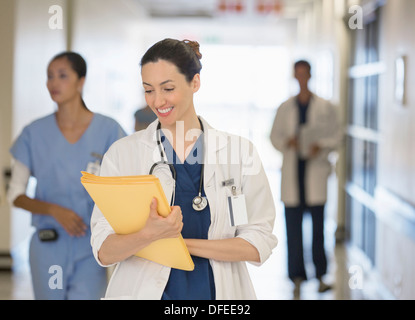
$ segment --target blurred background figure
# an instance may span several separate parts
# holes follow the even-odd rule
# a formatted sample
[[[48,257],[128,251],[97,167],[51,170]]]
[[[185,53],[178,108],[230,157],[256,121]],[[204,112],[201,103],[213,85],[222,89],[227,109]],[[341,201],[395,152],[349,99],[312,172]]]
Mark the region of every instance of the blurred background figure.
[[[137,60],[153,43],[166,37],[197,40],[204,49],[204,82],[197,96],[198,113],[204,114],[206,120],[218,129],[245,137],[257,146],[271,185],[277,209],[275,233],[281,242],[264,268],[250,270],[259,299],[292,299],[292,283],[287,276],[286,231],[284,205],[280,200],[282,153],[274,148],[269,138],[277,107],[298,92],[298,83],[292,76],[292,64],[305,55],[313,67],[313,76],[309,82],[310,91],[338,106],[341,122],[345,129],[346,138],[337,155],[336,173],[329,177],[328,200],[325,206],[326,252],[329,273],[323,278],[329,283],[335,283],[335,289],[322,294],[317,293],[318,281],[312,278],[301,286],[301,299],[370,299],[376,292],[376,298],[415,299],[415,283],[412,270],[415,263],[415,169],[413,165],[415,106],[415,91],[408,90],[415,86],[415,43],[411,32],[415,27],[415,1],[411,0],[165,0],[51,0],[0,0],[0,98],[0,265],[0,282],[0,299],[33,298],[28,261],[28,246],[33,230],[28,212],[8,205],[5,196],[11,164],[10,146],[26,125],[49,114],[55,106],[44,84],[46,67],[55,52],[77,51],[88,61],[88,77],[83,94],[89,109],[115,119],[129,134],[135,132],[133,114],[145,104]],[[307,255],[311,250],[311,217],[304,215],[304,241],[306,270],[311,276],[314,266]],[[30,178],[27,195],[34,194],[36,179]],[[349,266],[355,266],[355,272],[349,273]]]
[[[150,107],[146,106],[145,107],[136,111],[134,115],[135,121],[135,131],[139,131],[145,129],[151,123],[155,120],[157,119],[157,117]]]
[[[93,207],[93,202],[80,183],[81,171],[87,171],[94,174],[99,174],[101,158],[113,142],[124,136],[125,132],[116,121],[111,118],[90,111],[83,100],[82,94],[87,72],[86,62],[79,54],[72,52],[65,52],[54,57],[47,68],[47,87],[51,97],[58,107],[57,111],[26,126],[11,148],[14,163],[8,196],[13,205],[32,213],[32,224],[36,229],[30,243],[29,258],[35,299],[47,300],[86,299],[90,300],[102,298],[106,285],[106,271],[98,265],[93,257],[90,244],[90,219]],[[35,197],[29,197],[26,191],[30,176],[37,178]]]
[[[324,292],[332,288],[323,281],[323,277],[327,272],[327,260],[324,245],[324,213],[327,200],[327,183],[332,168],[327,155],[340,144],[341,134],[337,112],[333,105],[314,94],[309,90],[308,83],[311,77],[311,65],[306,61],[302,60],[295,63],[294,70],[294,77],[298,81],[300,89],[299,94],[285,102],[279,107],[271,133],[271,141],[275,148],[283,154],[283,161],[281,177],[281,199],[285,206],[285,211],[288,253],[288,273],[295,286],[294,291],[294,298],[300,298],[300,285],[307,278],[303,254],[303,214],[308,211],[311,215],[313,225],[312,252],[316,278],[320,280],[318,292]]]

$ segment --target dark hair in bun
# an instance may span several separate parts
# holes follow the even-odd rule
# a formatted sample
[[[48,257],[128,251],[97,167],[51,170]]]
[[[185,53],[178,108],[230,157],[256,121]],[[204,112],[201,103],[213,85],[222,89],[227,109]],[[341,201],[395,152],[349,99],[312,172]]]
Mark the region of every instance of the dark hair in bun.
[[[189,40],[185,39],[187,40],[183,40],[184,43],[191,47],[194,52],[199,60],[203,59],[202,58],[202,54],[200,52],[200,46],[198,42],[197,41],[193,41]]]
[[[183,74],[188,82],[192,81],[195,75],[200,73],[202,66],[200,59],[203,57],[199,50],[200,46],[198,42],[187,40],[181,41],[169,38],[160,41],[153,45],[144,55],[141,60],[141,67],[148,63],[154,63],[160,60],[164,60],[174,64],[178,68],[179,72]]]

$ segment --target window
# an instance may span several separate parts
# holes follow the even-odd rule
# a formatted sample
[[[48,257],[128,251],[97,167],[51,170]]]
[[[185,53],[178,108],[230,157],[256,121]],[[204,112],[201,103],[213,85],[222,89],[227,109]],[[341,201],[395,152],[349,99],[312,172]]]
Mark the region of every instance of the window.
[[[201,114],[215,128],[245,137],[251,140],[257,148],[265,167],[270,172],[279,169],[282,159],[272,146],[269,140],[269,135],[276,111],[280,104],[289,98],[292,84],[292,62],[287,48],[276,46],[257,46],[241,45],[235,46],[212,44],[203,44],[203,53],[201,77],[202,85],[200,90],[195,96],[196,112]]]
[[[353,32],[354,46],[353,65],[350,70],[350,80],[348,130],[347,148],[348,162],[347,176],[348,180],[347,188],[346,212],[350,230],[350,241],[364,252],[373,264],[375,263],[376,215],[373,209],[372,203],[376,188],[377,180],[378,124],[378,96],[379,76],[382,72],[379,62],[379,23],[378,16],[380,8],[376,10],[376,14],[371,15],[372,19],[367,21],[363,30],[357,30]]]

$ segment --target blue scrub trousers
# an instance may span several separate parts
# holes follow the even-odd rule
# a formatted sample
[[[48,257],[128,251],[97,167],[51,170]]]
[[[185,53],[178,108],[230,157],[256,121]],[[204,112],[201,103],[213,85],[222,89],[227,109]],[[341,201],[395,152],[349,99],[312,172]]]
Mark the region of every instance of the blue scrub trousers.
[[[59,238],[55,241],[47,242],[43,242],[39,240],[37,232],[33,234],[30,245],[29,257],[31,272],[34,294],[36,300],[95,300],[104,297],[107,281],[106,270],[98,265],[93,255],[90,245],[90,235],[89,231],[84,237],[71,237],[64,230],[59,230]]]

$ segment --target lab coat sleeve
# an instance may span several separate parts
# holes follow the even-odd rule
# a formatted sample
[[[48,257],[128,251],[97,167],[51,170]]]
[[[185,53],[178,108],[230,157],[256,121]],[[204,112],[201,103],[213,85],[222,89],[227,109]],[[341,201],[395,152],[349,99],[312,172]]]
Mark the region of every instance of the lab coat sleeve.
[[[98,264],[104,267],[109,267],[112,265],[103,265],[100,261],[98,257],[98,253],[103,243],[109,235],[114,234],[115,232],[97,206],[95,205],[92,213],[91,222],[91,243],[93,254]],[[111,156],[108,152],[104,157],[102,162],[100,176],[113,176],[117,175],[117,171],[116,167],[111,159]]]
[[[278,242],[277,238],[273,233],[275,218],[276,214],[274,201],[267,177],[264,170],[260,158],[255,148],[251,143],[250,147],[251,151],[251,155],[247,155],[243,161],[242,172],[242,192],[245,196],[249,224],[237,227],[236,236],[245,240],[254,246],[259,251],[260,261],[259,263],[250,262],[253,264],[259,266],[263,264],[272,254],[272,250],[276,247]]]

